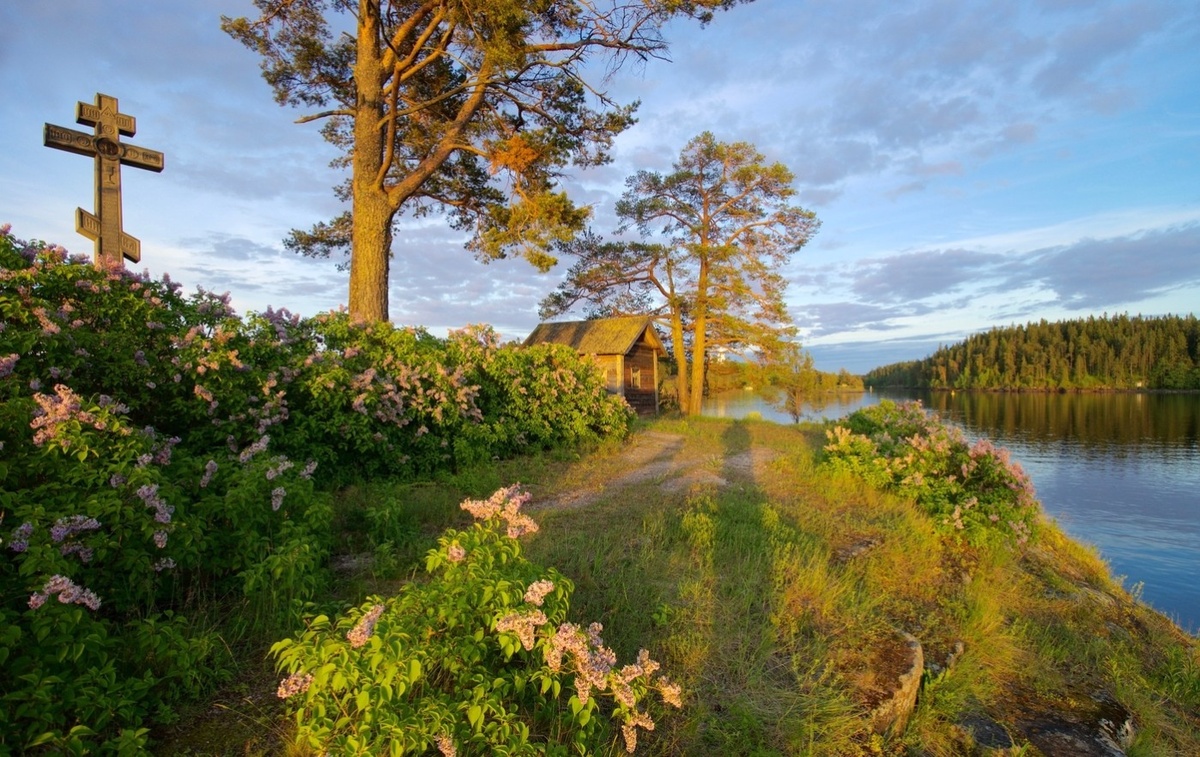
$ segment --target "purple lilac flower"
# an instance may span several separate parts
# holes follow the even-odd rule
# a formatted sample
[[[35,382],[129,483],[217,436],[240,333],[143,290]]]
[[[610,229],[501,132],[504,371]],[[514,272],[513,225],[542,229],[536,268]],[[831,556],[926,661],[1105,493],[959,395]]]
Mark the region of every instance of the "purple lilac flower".
[[[181,437],[170,437],[154,452],[154,462],[161,466],[165,466],[169,465],[172,454],[173,448],[181,441]]]
[[[161,571],[175,568],[176,564],[173,559],[168,557],[159,560],[154,563],[153,568],[156,572],[163,572]]]
[[[287,329],[288,326],[298,326],[300,319],[299,314],[293,314],[285,308],[275,311],[272,307],[268,306],[267,310],[262,315],[263,319],[269,323],[274,329],[277,338],[281,344],[288,344],[290,341]]]
[[[100,528],[101,524],[94,518],[78,515],[74,515],[68,518],[59,518],[51,529],[51,536],[54,542],[61,542],[79,533]]]
[[[20,355],[16,353],[12,353],[6,356],[0,357],[0,378],[4,378],[12,373],[18,360],[20,359]]]
[[[168,533],[163,530],[156,530],[152,536],[157,548],[164,549],[168,541]]]
[[[44,308],[35,308],[33,312],[42,327],[42,333],[46,336],[51,336],[60,333],[61,327],[49,318]]]
[[[307,691],[313,680],[313,674],[293,673],[281,682],[277,690],[277,696],[282,699],[286,699],[290,697]]]
[[[270,468],[266,473],[267,480],[273,480],[294,466],[293,462],[289,460],[284,456],[280,456],[275,459],[276,465]]]
[[[443,757],[457,757],[457,752],[456,747],[451,737],[446,734],[439,734],[435,739],[435,743],[437,748]]]
[[[277,487],[272,492],[271,499],[273,511],[278,511],[283,503],[283,500],[286,494],[286,490],[282,487]]]
[[[512,632],[517,635],[524,649],[531,650],[535,642],[535,634],[537,629],[548,622],[546,615],[540,610],[534,610],[525,612],[512,612],[499,619],[496,626],[498,632]]]
[[[94,592],[77,585],[70,579],[61,575],[54,575],[45,584],[42,591],[31,595],[29,602],[29,607],[35,610],[41,607],[48,598],[57,594],[60,602],[64,604],[82,604],[94,611],[98,610],[101,605],[101,600]]]
[[[542,606],[545,596],[554,590],[555,586],[553,582],[549,580],[540,580],[530,584],[524,596],[524,601],[531,603],[537,606]]]
[[[32,535],[34,528],[32,522],[25,522],[13,530],[9,545],[10,550],[19,553],[25,552],[28,547],[28,539]]]
[[[316,460],[310,460],[299,475],[306,480],[311,479],[314,472],[317,467],[318,463]]]
[[[239,456],[239,462],[246,463],[256,455],[266,450],[270,440],[270,436],[264,434],[259,440],[243,450]]]
[[[60,426],[72,420],[76,420],[85,425],[98,425],[103,428],[102,423],[89,413],[82,411],[80,398],[67,386],[60,384],[55,386],[55,395],[35,394],[34,399],[38,406],[35,417],[30,425],[36,431],[33,441],[36,446],[42,446],[57,435]],[[64,451],[70,444],[63,439]]]
[[[376,604],[367,613],[363,615],[350,632],[347,633],[347,638],[350,642],[351,648],[359,648],[366,644],[367,640],[372,634],[378,620],[385,608],[383,604]]]
[[[60,553],[64,556],[68,556],[72,554],[78,554],[81,561],[86,564],[90,562],[94,555],[94,549],[78,543],[63,544],[60,548]]]
[[[125,404],[121,403],[106,395],[100,394],[97,399],[97,403],[100,407],[107,408],[115,414],[123,414],[128,413],[129,409]]]
[[[143,501],[147,507],[152,507],[155,511],[155,520],[160,523],[168,525],[171,521],[171,517],[175,509],[174,507],[166,504],[158,494],[158,484],[145,484],[137,490],[137,494]]]
[[[206,488],[218,470],[218,465],[215,461],[210,459],[206,464],[204,474],[200,482],[200,488]]]

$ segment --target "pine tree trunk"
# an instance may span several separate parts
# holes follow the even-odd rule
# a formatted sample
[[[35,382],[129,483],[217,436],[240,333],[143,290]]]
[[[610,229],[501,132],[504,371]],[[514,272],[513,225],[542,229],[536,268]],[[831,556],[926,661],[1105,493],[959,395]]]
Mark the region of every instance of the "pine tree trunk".
[[[690,401],[687,415],[701,415],[706,364],[706,340],[709,270],[708,260],[702,255],[699,264],[694,310],[695,314],[693,325],[693,340]],[[707,239],[702,237],[702,244],[707,244]]]
[[[705,374],[706,328],[706,318],[700,316],[695,319],[694,326],[691,374],[691,387],[687,415],[701,415]]]
[[[370,322],[385,321],[389,319],[388,286],[392,236],[391,227],[395,212],[383,185],[384,131],[380,126],[385,107],[381,88],[382,72],[379,43],[378,3],[367,0],[360,0],[356,63],[354,73],[357,95],[354,131],[352,198],[352,243],[349,300],[349,309],[352,319]]]
[[[688,394],[689,383],[688,378],[688,366],[684,344],[684,332],[681,318],[676,311],[672,316],[671,322],[673,350],[676,366],[677,401],[680,412],[685,414],[689,411]]]
[[[388,204],[386,195],[372,187],[359,188],[361,183],[368,183],[356,179],[354,186],[353,217],[353,236],[349,296],[349,309],[352,320],[370,322],[385,321],[389,319],[388,285],[392,235],[391,230],[393,212]]]

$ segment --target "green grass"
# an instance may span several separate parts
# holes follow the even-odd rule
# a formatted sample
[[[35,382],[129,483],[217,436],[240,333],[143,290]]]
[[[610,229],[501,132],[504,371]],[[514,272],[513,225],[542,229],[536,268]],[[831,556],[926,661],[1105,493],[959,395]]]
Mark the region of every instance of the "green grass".
[[[533,510],[542,529],[525,546],[531,561],[556,568],[576,582],[572,620],[604,623],[604,639],[624,661],[645,647],[685,689],[685,707],[676,714],[658,713],[658,728],[640,738],[640,753],[664,755],[760,755],[983,754],[963,724],[969,716],[987,717],[1013,736],[1013,754],[1041,755],[1022,732],[1022,723],[1041,713],[1086,715],[1100,691],[1133,713],[1138,728],[1128,753],[1135,755],[1200,755],[1200,653],[1196,642],[1122,590],[1094,553],[1071,541],[1050,523],[1031,550],[975,549],[942,537],[913,503],[875,491],[850,476],[828,474],[815,463],[824,439],[818,427],[702,420],[658,420],[639,431],[681,436],[683,445],[669,454],[678,470],[651,479],[621,483],[630,466],[622,447],[501,462],[420,484],[374,483],[342,491],[338,506],[342,552],[371,554],[371,559],[340,582],[330,605],[358,602],[365,593],[387,591],[421,574],[415,567],[442,529],[467,522],[457,503],[519,480],[542,502],[576,489],[599,493],[583,507]],[[868,730],[869,709],[891,685],[886,651],[896,646],[897,629],[916,635],[923,644],[927,668],[917,707],[904,733],[873,734]],[[246,717],[261,731],[287,733],[271,707],[263,718]],[[686,486],[688,469],[718,476],[726,483]],[[285,753],[286,736],[252,753]],[[733,464],[749,454],[763,461],[755,467]]]

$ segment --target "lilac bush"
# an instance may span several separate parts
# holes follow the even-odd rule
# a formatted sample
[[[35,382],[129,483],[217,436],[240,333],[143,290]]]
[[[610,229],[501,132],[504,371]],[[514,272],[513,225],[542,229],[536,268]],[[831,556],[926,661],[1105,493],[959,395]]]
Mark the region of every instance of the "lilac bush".
[[[1041,511],[1031,480],[1019,464],[1010,458],[1008,452],[985,439],[969,444],[959,428],[945,425],[915,402],[900,404],[885,400],[878,405],[857,411],[827,431],[826,466],[855,473],[877,486],[912,496],[946,534],[960,534],[973,544],[996,539],[1023,545],[1035,534]]]
[[[627,752],[636,751],[639,731],[656,727],[649,706],[683,706],[680,688],[659,672],[660,665],[643,649],[633,663],[619,666],[615,653],[605,645],[598,622],[584,628],[566,620],[573,583],[552,568],[546,570],[524,559],[518,538],[537,530],[537,524],[520,510],[528,494],[516,486],[500,489],[486,500],[467,500],[461,505],[476,521],[468,530],[447,530],[425,560],[429,580],[409,583],[393,598],[373,597],[337,620],[317,615],[297,638],[280,641],[271,648],[283,677],[276,691],[294,713],[299,743],[317,752],[335,754],[463,753],[470,754],[590,754],[601,750],[610,740],[603,714],[619,725]]]
[[[494,454],[507,455],[565,445],[577,445],[626,434],[634,414],[621,397],[607,393],[604,376],[596,366],[565,345],[546,344],[525,348],[514,345],[501,345],[495,332],[487,325],[476,325],[451,333],[447,347],[447,362],[459,366],[477,388],[476,404],[480,415],[479,421],[465,427],[456,441],[457,456],[466,463]]]
[[[0,753],[33,749],[135,751],[146,747],[149,722],[170,718],[175,703],[199,696],[228,673],[225,643],[189,619],[220,604],[234,615],[223,634],[275,634],[293,625],[327,581],[333,512],[328,488],[372,476],[419,476],[533,449],[586,442],[626,432],[631,413],[621,399],[608,395],[594,366],[567,349],[501,347],[487,328],[441,340],[420,329],[353,323],[345,312],[303,319],[283,309],[237,317],[226,296],[200,290],[185,296],[177,283],[119,269],[103,272],[56,246],[17,240],[6,226],[0,229],[0,666]]]

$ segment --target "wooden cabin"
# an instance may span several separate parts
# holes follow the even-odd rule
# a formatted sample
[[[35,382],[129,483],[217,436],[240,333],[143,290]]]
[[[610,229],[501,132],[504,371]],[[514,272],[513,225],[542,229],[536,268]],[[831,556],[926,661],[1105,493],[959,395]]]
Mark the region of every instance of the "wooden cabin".
[[[523,344],[527,346],[543,343],[566,344],[582,354],[592,357],[606,374],[608,392],[622,395],[633,409],[641,416],[655,415],[658,410],[658,357],[666,352],[650,317],[632,316],[569,322],[547,322],[539,324]]]

